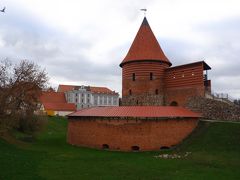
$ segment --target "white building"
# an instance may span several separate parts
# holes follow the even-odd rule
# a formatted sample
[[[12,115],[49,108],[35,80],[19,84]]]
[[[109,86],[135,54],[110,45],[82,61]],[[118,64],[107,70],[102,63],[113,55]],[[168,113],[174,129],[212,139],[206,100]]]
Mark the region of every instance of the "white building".
[[[93,107],[100,106],[119,106],[119,94],[105,87],[101,87],[81,86],[75,86],[63,85],[59,85],[58,92],[65,92],[66,101],[69,103],[74,103],[78,109]]]

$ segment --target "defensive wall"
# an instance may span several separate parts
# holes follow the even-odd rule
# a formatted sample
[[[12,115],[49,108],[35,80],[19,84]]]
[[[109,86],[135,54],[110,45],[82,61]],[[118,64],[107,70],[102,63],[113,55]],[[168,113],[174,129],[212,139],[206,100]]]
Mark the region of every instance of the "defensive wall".
[[[138,150],[143,151],[155,150],[159,150],[162,148],[169,148],[180,143],[180,142],[190,134],[197,125],[198,121],[196,118],[183,118],[179,119],[175,118],[167,119],[146,119],[130,118],[126,119],[110,118],[92,118],[87,117],[83,118],[70,118],[68,124],[68,129],[67,140],[69,144],[80,146],[83,146],[101,149],[106,149],[126,151]]]

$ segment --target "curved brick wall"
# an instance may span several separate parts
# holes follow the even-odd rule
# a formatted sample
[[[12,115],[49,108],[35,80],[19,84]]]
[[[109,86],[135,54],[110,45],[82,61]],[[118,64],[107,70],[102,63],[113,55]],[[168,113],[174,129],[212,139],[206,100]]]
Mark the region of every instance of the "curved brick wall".
[[[159,62],[132,62],[125,64],[122,68],[122,93],[123,97],[129,95],[129,89],[131,89],[133,95],[140,95],[146,93],[151,94],[155,94],[155,90],[157,89],[159,90],[159,94],[163,93],[163,76],[165,68],[169,67],[169,65],[165,63]],[[132,74],[135,73],[135,81],[132,80]],[[150,78],[150,73],[153,73],[153,78],[151,81]]]
[[[157,150],[164,146],[170,147],[174,145],[178,144],[192,132],[197,125],[198,121],[196,118],[180,119],[171,119],[165,120],[161,119],[157,120],[142,120],[130,119],[126,120],[122,119],[111,119],[106,118],[102,119],[97,118],[83,119],[72,119],[70,118],[68,122],[68,127],[67,142],[73,145],[90,147],[97,148],[102,148],[103,144],[107,144],[110,149],[114,150],[131,151],[133,146],[138,146],[140,149],[140,151]]]

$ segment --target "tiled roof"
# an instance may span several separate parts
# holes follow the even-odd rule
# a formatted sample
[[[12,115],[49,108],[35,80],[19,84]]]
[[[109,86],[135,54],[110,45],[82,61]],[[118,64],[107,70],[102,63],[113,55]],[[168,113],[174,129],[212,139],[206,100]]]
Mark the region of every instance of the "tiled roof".
[[[98,93],[111,94],[115,94],[115,92],[105,87],[94,87],[90,86],[90,91],[94,93]]]
[[[44,109],[47,110],[62,111],[76,111],[76,107],[75,104],[71,103],[43,103]]]
[[[201,117],[201,115],[197,113],[191,111],[187,109],[182,107],[164,106],[120,106],[118,107],[96,107],[85,109],[80,110],[69,115],[69,117],[120,117],[168,117]]]
[[[56,91],[60,92],[64,92],[73,90],[75,86],[73,85],[61,85],[61,83],[58,87],[58,90]]]
[[[40,97],[40,102],[45,103],[66,103],[65,94],[62,92],[42,92],[42,95]]]
[[[88,86],[84,86],[88,88],[89,88],[90,91],[94,93],[98,93],[109,94],[118,94],[114,91],[113,91],[106,87],[98,87]],[[79,88],[82,86],[72,85],[59,85],[58,90],[58,92],[65,92],[73,90],[77,88]]]
[[[202,64],[203,65],[203,69],[206,70],[211,70],[211,67],[204,61],[199,61],[191,63],[190,63],[177,66],[166,68],[166,70],[177,69],[178,68],[182,68],[188,66],[192,66],[198,64]]]
[[[41,104],[43,104],[45,110],[66,111],[76,111],[76,109],[75,105],[71,103],[67,103],[66,101],[64,92],[42,92],[42,96],[41,94],[40,99]]]
[[[120,65],[122,68],[122,65],[128,62],[146,60],[153,60],[165,62],[171,65],[171,63],[165,55],[160,46],[150,27],[146,18],[147,17],[145,17],[135,38],[126,56]]]

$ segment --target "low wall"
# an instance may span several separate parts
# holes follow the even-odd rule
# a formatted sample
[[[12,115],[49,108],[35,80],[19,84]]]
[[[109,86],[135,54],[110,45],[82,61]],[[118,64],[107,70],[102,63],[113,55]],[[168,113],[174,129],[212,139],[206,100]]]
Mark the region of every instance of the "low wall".
[[[164,147],[170,147],[178,144],[192,132],[197,125],[198,121],[198,118],[176,119],[141,120],[135,119],[120,119],[106,118],[102,119],[96,118],[90,118],[86,117],[86,118],[73,119],[69,118],[68,124],[67,143],[78,146],[83,146],[97,148],[108,148],[113,150],[130,151],[137,147],[138,147],[140,151],[159,150]]]
[[[204,118],[209,119],[217,120],[236,121],[240,121],[240,106],[239,106],[232,104],[232,105],[225,102],[217,101],[218,100],[209,99],[202,97],[192,97],[188,102],[186,105],[186,107],[196,112],[201,112]]]

